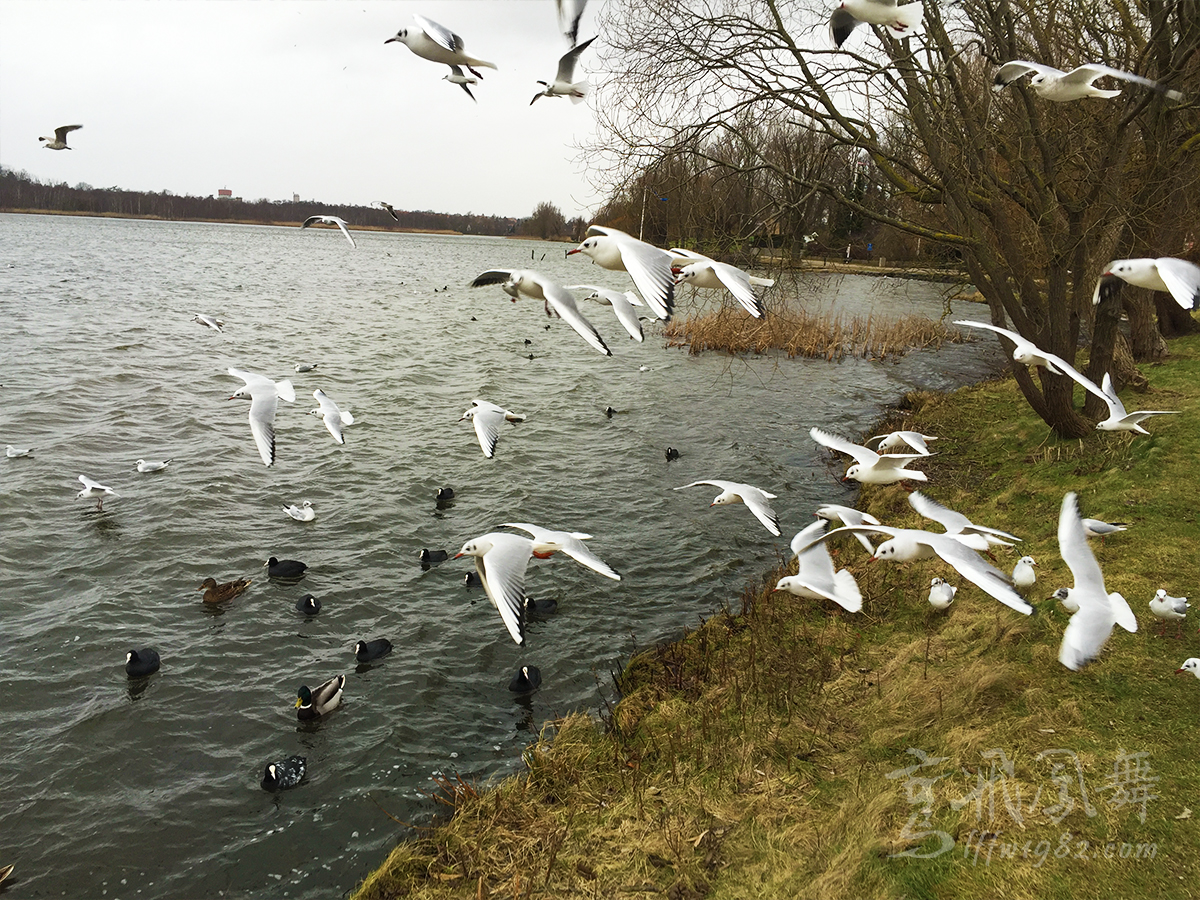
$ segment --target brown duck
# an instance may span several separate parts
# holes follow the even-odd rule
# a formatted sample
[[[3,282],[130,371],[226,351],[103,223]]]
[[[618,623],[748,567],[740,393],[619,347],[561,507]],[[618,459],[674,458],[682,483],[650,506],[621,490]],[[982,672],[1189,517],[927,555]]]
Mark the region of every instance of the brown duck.
[[[251,582],[251,579],[244,578],[219,585],[212,577],[205,579],[198,589],[205,592],[203,601],[207,603],[220,603],[230,601],[245,591]]]

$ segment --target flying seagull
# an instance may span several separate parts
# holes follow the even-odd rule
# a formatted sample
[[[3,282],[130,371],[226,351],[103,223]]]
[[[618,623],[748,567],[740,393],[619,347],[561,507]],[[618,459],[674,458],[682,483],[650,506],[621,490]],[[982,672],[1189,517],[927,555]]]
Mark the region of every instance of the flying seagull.
[[[73,149],[66,144],[66,137],[69,133],[82,128],[83,125],[73,125],[61,126],[55,129],[55,133],[53,138],[41,136],[37,140],[45,142],[43,146],[47,149],[58,150],[66,150]]]
[[[580,532],[570,532],[543,528],[529,523],[503,523],[501,527],[514,528],[525,531],[531,535],[533,540],[532,555],[540,559],[545,559],[560,551],[573,559],[580,564],[614,580],[621,581],[621,576],[590,550],[582,541],[591,539],[592,535]]]
[[[581,19],[585,9],[587,0],[555,0],[560,27],[571,46],[576,43]]]
[[[680,490],[704,484],[715,486],[721,489],[721,493],[711,502],[710,506],[724,505],[742,501],[771,534],[777,536],[781,534],[778,517],[767,501],[777,499],[775,495],[752,485],[722,480],[700,480],[673,489]]]
[[[501,426],[506,421],[514,424],[525,421],[526,416],[514,413],[488,401],[473,398],[473,407],[465,411],[459,421],[467,419],[472,421],[480,446],[486,458],[493,458]]]
[[[591,225],[588,229],[588,237],[577,247],[567,252],[568,256],[581,252],[605,269],[628,272],[644,300],[659,319],[669,321],[674,303],[674,276],[672,272],[672,254],[617,229],[604,226]]]
[[[863,446],[854,444],[848,440],[813,427],[809,434],[815,442],[830,449],[852,456],[857,461],[848,468],[842,480],[855,480],[865,484],[890,484],[907,479],[928,481],[924,472],[906,469],[907,463],[931,454],[879,454]]]
[[[311,415],[322,418],[325,426],[338,444],[344,444],[343,427],[354,424],[354,419],[349,410],[343,410],[320,389],[313,390],[313,397],[319,402],[319,408],[310,411]]]
[[[636,307],[645,306],[633,291],[622,292],[593,285],[568,285],[566,291],[583,290],[591,291],[583,299],[610,306],[618,319],[633,340],[641,343],[644,339],[644,333]]]
[[[471,76],[464,75],[459,65],[450,65],[452,73],[443,77],[443,79],[460,86],[473,101],[477,101],[470,89],[469,85],[478,83],[478,78]]]
[[[392,217],[394,221],[398,221],[398,217],[394,210],[393,206],[385,201],[378,201],[379,205]]]
[[[1154,91],[1161,93],[1174,100],[1182,100],[1182,94],[1150,79],[1104,65],[1092,63],[1079,66],[1068,73],[1050,66],[1023,60],[1015,60],[1003,64],[994,75],[993,90],[998,91],[1030,72],[1036,73],[1029,84],[1042,98],[1057,102],[1068,102],[1089,97],[1112,98],[1120,95],[1120,90],[1104,90],[1094,86],[1094,82],[1101,77],[1106,76],[1135,83]]]
[[[840,48],[857,26],[862,23],[885,26],[896,39],[904,38],[921,28],[923,11],[921,1],[898,6],[896,0],[844,0],[832,13],[829,20],[830,33],[835,46]]]
[[[85,486],[77,494],[77,498],[84,499],[89,499],[96,496],[97,502],[97,509],[102,511],[102,503],[106,494],[117,498],[118,494],[114,490],[84,475],[79,475],[77,480]]]
[[[496,608],[513,640],[519,645],[524,643],[525,573],[535,545],[530,539],[504,532],[494,532],[485,534],[465,543],[455,558],[473,555],[479,577],[489,599]]]
[[[495,64],[469,56],[465,51],[463,39],[449,29],[418,14],[413,14],[418,28],[402,28],[393,37],[386,40],[384,44],[395,41],[404,44],[416,55],[427,60],[452,66],[464,66],[479,79],[483,76],[473,67],[477,66],[498,69]]]
[[[1013,360],[1026,366],[1043,367],[1055,374],[1066,374],[1065,369],[1072,368],[1066,361],[1054,354],[1043,351],[1032,342],[1013,331],[987,323],[969,320],[955,320],[952,324],[989,330],[1006,337],[1015,345],[1012,356]]]
[[[590,85],[587,80],[572,83],[576,63],[579,57],[595,39],[594,37],[574,47],[560,58],[556,76],[552,82],[538,81],[546,89],[534,95],[529,105],[541,97],[568,96],[575,105],[582,101],[590,89]]]
[[[727,289],[754,318],[761,318],[765,313],[762,303],[753,291],[752,285],[773,286],[774,280],[755,277],[734,266],[713,260],[698,253],[680,248],[673,248],[669,251],[673,256],[673,272],[677,272],[676,285],[686,283],[695,287]]]
[[[249,423],[255,443],[265,465],[271,466],[275,460],[275,438],[274,421],[280,397],[288,402],[295,402],[295,393],[292,383],[287,379],[276,382],[264,376],[230,367],[227,374],[245,381],[245,385],[233,393],[228,399],[250,398]]]
[[[1193,310],[1200,302],[1200,266],[1185,260],[1174,258],[1140,258],[1115,260],[1110,263],[1097,282],[1093,298],[1094,305],[1118,293],[1122,282],[1154,291],[1168,291],[1184,310]]]
[[[828,599],[837,603],[850,613],[862,610],[862,595],[852,574],[846,568],[835,572],[827,546],[817,539],[823,534],[828,523],[824,520],[817,520],[795,535],[791,544],[797,556],[798,573],[779,579],[773,591],[784,591],[806,599]]]
[[[307,218],[300,227],[307,228],[316,223],[331,224],[335,225],[339,228],[350,243],[352,247],[356,248],[356,243],[347,228],[347,224],[341,217],[326,215],[314,215]]]
[[[486,270],[470,282],[471,288],[499,283],[514,301],[520,295],[543,300],[547,315],[558,315],[594,348],[606,356],[612,355],[598,331],[579,311],[574,298],[568,290],[545,276],[532,270],[500,270]]]

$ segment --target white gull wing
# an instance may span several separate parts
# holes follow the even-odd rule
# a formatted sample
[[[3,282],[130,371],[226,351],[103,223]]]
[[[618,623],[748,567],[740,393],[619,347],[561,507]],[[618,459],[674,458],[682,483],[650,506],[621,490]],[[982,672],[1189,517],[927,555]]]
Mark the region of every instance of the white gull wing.
[[[223,332],[223,321],[214,318],[203,314],[197,314],[192,321],[199,323],[219,332]]]
[[[1193,310],[1200,302],[1200,266],[1185,260],[1173,258],[1160,258],[1154,261],[1160,278],[1170,293],[1184,309]]]
[[[1005,63],[997,70],[993,78],[993,91],[999,91],[1012,82],[1031,72],[1035,72],[1053,78],[1059,78],[1066,75],[1064,71],[1054,67],[1030,61],[1020,60],[1014,60]]]
[[[1018,612],[1028,615],[1034,610],[1012,587],[1004,574],[987,563],[975,552],[951,535],[930,533],[918,530],[869,525],[865,526],[844,526],[828,533],[825,538],[841,533],[871,532],[888,535],[933,553],[950,565],[961,575],[993,597]]]
[[[847,525],[881,524],[878,519],[871,515],[852,508],[836,504],[826,504],[818,509],[814,514],[820,518],[832,521],[836,519]],[[859,532],[853,535],[867,551],[870,555],[874,556],[875,548],[865,533]]]
[[[765,310],[752,288],[749,275],[741,270],[727,264],[708,259],[704,259],[683,266],[675,283],[687,282],[699,287],[723,288],[729,291],[753,317],[760,318],[765,314]]]
[[[674,299],[674,277],[671,271],[671,254],[617,229],[592,224],[588,230],[588,237],[579,246],[567,253],[583,252],[604,268],[628,272],[642,297],[659,319],[666,321],[670,320]]]
[[[542,278],[541,285],[545,299],[558,315],[594,348],[606,356],[612,355],[596,327],[580,313],[573,296],[568,290],[555,282]]]
[[[252,400],[248,416],[251,432],[264,464],[268,466],[272,465],[276,458],[274,421],[280,397],[288,402],[295,402],[294,387],[288,378],[275,382],[264,376],[231,367],[227,369],[229,375],[243,380],[246,384],[231,397],[242,397],[249,393]]]
[[[1014,343],[1013,360],[1028,366],[1043,366],[1055,374],[1067,374],[1063,368],[1075,370],[1061,358],[1054,354],[1041,350],[1032,342],[1015,332],[987,323],[968,320],[955,320],[953,324],[969,327],[986,329],[1005,336]]]
[[[1088,63],[1079,66],[1061,76],[1061,83],[1065,85],[1078,86],[1090,86],[1094,81],[1103,76],[1107,76],[1137,84],[1154,91],[1164,94],[1174,100],[1181,100],[1184,96],[1180,92],[1170,89],[1160,83],[1145,77],[1097,63]]]
[[[918,453],[924,455],[933,455],[928,447],[927,441],[936,440],[935,436],[926,435],[912,430],[891,431],[891,434],[875,436],[867,440],[865,445],[880,452],[887,452],[907,446]],[[880,441],[876,447],[871,447],[873,441]]]
[[[810,435],[816,443],[851,456],[863,467],[879,469],[903,469],[908,462],[930,455],[917,453],[911,454],[879,454],[863,446],[855,444],[841,437],[825,432],[815,426],[810,429]],[[914,476],[921,474],[913,471]]]
[[[471,419],[481,449],[486,458],[493,458],[496,445],[498,441],[500,426],[506,421],[505,410],[488,401],[472,400],[474,407],[466,411],[461,418],[467,418]]]
[[[1107,598],[1102,572],[1088,544],[1075,493],[1070,491],[1065,496],[1061,507],[1057,534],[1061,557],[1070,570],[1074,579],[1073,592],[1080,592],[1089,596]]]
[[[339,217],[326,215],[315,215],[307,218],[304,222],[301,227],[306,228],[318,222],[337,225],[352,247],[356,248],[356,244],[348,229],[345,221]]]
[[[456,53],[464,52],[464,43],[462,39],[448,28],[418,14],[414,14],[413,18],[428,37],[440,46],[449,51]]]
[[[846,568],[836,572],[826,545],[817,539],[824,531],[827,525],[826,521],[820,520],[811,524],[794,536],[791,543],[794,553],[797,546],[802,548],[797,554],[798,568],[796,579],[809,590],[837,603],[849,612],[859,612],[862,608],[862,595],[853,576]]]
[[[116,492],[112,489],[84,475],[78,475],[78,481],[85,486],[77,496],[82,497],[89,497],[99,493],[117,496]]]
[[[919,491],[913,491],[908,498],[910,505],[922,516],[942,525],[948,534],[978,534],[987,538],[987,543],[994,543],[1011,547],[1010,541],[1018,541],[1022,539],[1000,530],[974,524],[967,516],[948,508],[926,496]]]
[[[474,556],[478,575],[488,597],[497,610],[516,644],[524,644],[525,573],[533,550],[533,542],[526,538],[508,533],[492,532],[467,542],[455,558],[467,555]]]
[[[894,38],[903,38],[922,27],[922,6],[920,1],[898,6],[896,0],[844,0],[830,15],[829,24],[831,37],[836,47],[840,47],[860,22],[866,22],[887,27]]]
[[[588,40],[575,46],[560,58],[555,78],[555,82],[562,85],[570,85],[574,76],[574,72],[578,58],[596,38],[592,37]]]
[[[771,533],[777,537],[781,534],[778,517],[767,501],[771,499],[777,499],[775,495],[749,484],[720,480],[701,480],[673,489],[679,490],[703,484],[719,487],[722,492],[710,505],[722,505],[738,501],[742,501],[767,529]]]
[[[533,553],[549,555],[560,551],[566,554],[580,564],[614,580],[621,581],[621,576],[590,550],[582,541],[592,537],[584,533],[552,530],[528,523],[502,523],[501,527],[515,528],[525,531],[533,537]]]

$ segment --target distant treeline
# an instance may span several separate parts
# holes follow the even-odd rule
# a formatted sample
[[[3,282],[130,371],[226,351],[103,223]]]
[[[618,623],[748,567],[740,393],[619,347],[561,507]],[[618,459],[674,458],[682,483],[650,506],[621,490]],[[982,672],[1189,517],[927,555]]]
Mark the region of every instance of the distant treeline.
[[[506,217],[394,209],[399,220],[393,220],[386,210],[369,206],[335,205],[312,200],[290,201],[254,200],[205,196],[177,195],[165,190],[157,193],[126,190],[118,187],[96,188],[83,182],[72,187],[64,183],[44,182],[24,172],[0,166],[0,211],[31,210],[66,213],[158,218],[168,220],[297,223],[314,214],[336,215],[355,226],[401,231],[446,231],[494,236],[519,235],[553,236],[539,234],[541,224],[534,216],[524,219]]]

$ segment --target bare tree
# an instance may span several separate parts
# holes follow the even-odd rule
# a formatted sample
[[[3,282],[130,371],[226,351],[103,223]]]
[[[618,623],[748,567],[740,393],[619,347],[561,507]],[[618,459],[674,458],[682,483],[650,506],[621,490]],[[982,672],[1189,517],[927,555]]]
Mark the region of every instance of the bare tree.
[[[1120,98],[1051,103],[1022,82],[994,93],[991,80],[998,64],[1026,59],[1066,69],[1098,62],[1180,87],[1197,67],[1199,4],[1183,0],[967,0],[954,4],[926,3],[924,31],[898,41],[883,28],[861,26],[838,51],[826,35],[829,9],[791,0],[645,0],[606,6],[601,26],[612,74],[598,105],[602,132],[590,154],[607,162],[600,175],[612,186],[626,184],[664,159],[693,159],[692,169],[708,167],[751,177],[775,198],[780,215],[821,194],[848,212],[954,248],[999,323],[1006,317],[1020,334],[1072,362],[1082,331],[1090,327],[1095,277],[1115,254],[1159,227],[1154,199],[1167,190],[1193,213],[1200,204],[1194,173],[1200,126],[1194,95],[1179,103],[1153,91],[1125,85]],[[1036,377],[1018,366],[1016,380],[1035,411],[1061,436],[1083,436],[1092,426],[1073,407],[1071,380],[1039,369]],[[820,151],[802,164],[782,149],[790,142]],[[1097,355],[1093,366],[1111,362],[1111,343]],[[716,152],[720,146],[735,146],[738,156]]]

